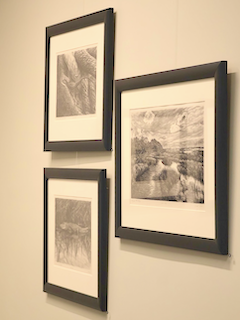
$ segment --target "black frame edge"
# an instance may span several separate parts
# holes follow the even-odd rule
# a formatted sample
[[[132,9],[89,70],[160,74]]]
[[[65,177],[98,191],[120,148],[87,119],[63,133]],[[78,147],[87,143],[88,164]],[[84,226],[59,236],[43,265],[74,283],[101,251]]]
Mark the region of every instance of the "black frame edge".
[[[98,191],[99,199],[99,215],[100,217],[98,222],[99,234],[98,232],[99,262],[99,276],[98,274],[99,280],[99,286],[98,290],[99,300],[99,306],[102,311],[107,311],[107,283],[108,257],[107,253],[108,243],[108,212],[107,193],[107,189],[106,170],[102,170],[99,175],[99,183],[98,181],[99,187]]]
[[[104,49],[104,63],[105,67],[104,71],[103,106],[103,143],[106,150],[110,151],[112,147],[112,123],[113,101],[113,79],[114,57],[114,32],[115,34],[114,25],[114,15],[113,8],[106,13],[105,21],[104,40],[105,44]]]
[[[102,10],[88,14],[75,18],[55,24],[47,27],[49,37],[61,34],[68,32],[74,31],[79,24],[80,22],[82,27],[83,28],[103,22],[105,17],[107,13],[113,11],[113,8],[108,8],[103,10]]]
[[[118,237],[129,240],[142,241],[149,243],[160,244],[158,245],[163,245],[185,249],[189,249],[197,251],[220,254],[220,252],[218,247],[217,240],[213,239],[209,239],[194,237],[183,235],[173,234],[147,230],[137,229],[125,227],[120,226],[116,232],[116,237]]]
[[[86,295],[57,286],[47,283],[46,282],[45,288],[45,292],[49,294],[52,294],[61,298],[63,298],[72,302],[74,302],[91,308],[102,311],[99,306],[98,299],[90,296]]]
[[[116,81],[115,90],[115,132],[116,130],[115,139],[115,234],[117,234],[118,230],[121,226],[121,86]]]
[[[227,96],[227,61],[221,61],[216,71],[215,78],[215,96],[216,106],[216,122],[215,126],[216,131],[215,135],[216,135],[215,147],[216,153],[215,155],[216,159],[216,166],[215,170],[216,176],[216,222],[217,220],[216,233],[217,243],[220,253],[224,255],[228,254],[228,187],[226,191],[226,186],[228,186],[228,120]]]
[[[43,237],[44,235],[44,241],[43,260],[43,291],[46,292],[47,274],[47,264],[48,246],[47,238],[48,228],[47,217],[48,211],[47,213],[48,204],[48,200],[47,195],[48,191],[47,184],[47,180],[45,172],[45,167],[44,170],[44,199],[43,197],[44,203],[44,224],[43,228],[44,232]]]

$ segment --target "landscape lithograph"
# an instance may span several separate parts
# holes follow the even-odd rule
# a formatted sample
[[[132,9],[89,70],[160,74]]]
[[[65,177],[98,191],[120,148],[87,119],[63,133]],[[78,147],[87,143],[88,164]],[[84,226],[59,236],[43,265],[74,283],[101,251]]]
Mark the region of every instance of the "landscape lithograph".
[[[139,199],[165,201],[173,201],[187,203],[193,203],[204,204],[204,101],[191,103],[136,109],[130,109],[131,141],[131,199]]]

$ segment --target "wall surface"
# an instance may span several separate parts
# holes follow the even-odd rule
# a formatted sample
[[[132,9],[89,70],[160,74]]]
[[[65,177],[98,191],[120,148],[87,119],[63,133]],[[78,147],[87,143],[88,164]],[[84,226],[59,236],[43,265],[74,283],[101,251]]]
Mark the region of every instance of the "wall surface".
[[[85,320],[160,319],[169,320],[238,319],[240,312],[239,296],[240,282],[240,217],[239,213],[240,201],[238,183],[240,172],[238,161],[240,157],[240,85],[239,81],[240,67],[239,55],[240,45],[238,33],[240,29],[240,2],[236,0],[201,0],[147,0],[40,0],[33,1],[27,0],[0,0],[0,30],[1,48],[0,53],[1,115],[0,119],[1,171],[0,194],[1,198],[0,265],[0,318],[4,320],[51,320]],[[229,249],[231,257],[210,254],[114,238],[115,213],[114,204],[114,153],[94,152],[90,154],[86,152],[43,152],[44,85],[45,43],[45,27],[57,23],[109,7],[113,7],[116,15],[115,52],[115,79],[123,78],[222,60],[228,60],[230,130],[229,181]],[[106,168],[110,184],[109,276],[108,297],[108,315],[42,292],[43,270],[43,167],[86,168]]]

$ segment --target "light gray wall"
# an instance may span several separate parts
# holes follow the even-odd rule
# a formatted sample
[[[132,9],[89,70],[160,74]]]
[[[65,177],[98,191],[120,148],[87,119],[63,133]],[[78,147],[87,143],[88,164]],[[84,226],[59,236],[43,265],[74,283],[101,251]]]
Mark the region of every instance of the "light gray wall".
[[[240,169],[238,161],[240,157],[240,87],[239,83],[240,63],[239,19],[240,5],[239,0],[167,0],[35,0],[0,0],[0,93],[0,141],[1,151],[0,162],[1,178],[0,193],[1,197],[0,216],[0,318],[4,320],[53,320],[89,320],[155,319],[174,320],[213,320],[238,319],[240,312],[239,296],[240,284],[240,217],[239,213],[240,201],[239,191]],[[45,27],[57,23],[102,9],[113,6],[116,14],[115,61],[115,79],[122,78],[222,60],[228,60],[230,115],[230,153],[229,182],[230,248],[231,258],[157,245],[120,240],[114,237],[114,153],[43,153],[44,74],[45,54]],[[110,185],[109,289],[108,304],[109,313],[105,314],[61,299],[42,292],[43,261],[43,167],[107,168]]]

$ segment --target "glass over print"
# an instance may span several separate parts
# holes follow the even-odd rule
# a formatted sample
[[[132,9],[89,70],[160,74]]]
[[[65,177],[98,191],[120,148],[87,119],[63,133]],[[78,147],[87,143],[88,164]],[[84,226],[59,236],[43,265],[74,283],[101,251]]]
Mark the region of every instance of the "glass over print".
[[[228,240],[228,226],[227,169],[228,154],[227,141],[227,64],[224,60],[219,62],[135,77],[117,80],[115,93],[116,101],[116,236],[124,238],[222,254],[227,254]]]
[[[106,178],[106,169],[74,169],[44,168],[44,291],[50,294],[96,309],[103,311],[107,311],[107,259],[108,227],[108,212]]]
[[[91,200],[80,200],[56,197],[55,200],[55,263],[68,268],[72,268],[82,272],[91,273],[91,207]]]
[[[204,102],[165,106],[153,108],[131,110],[131,165],[131,174],[132,178],[131,193],[131,198],[200,203],[204,203],[204,163],[203,159],[204,155]]]
[[[57,117],[78,116],[96,113],[96,70],[97,50],[97,46],[92,46],[94,47],[82,48],[76,50],[59,54],[57,56],[57,98],[56,115]]]
[[[114,13],[112,8],[100,11],[57,24],[46,28],[46,55],[45,78],[45,115],[44,138],[44,151],[90,151],[111,150],[112,137],[111,133],[112,121],[113,62],[114,42]]]

